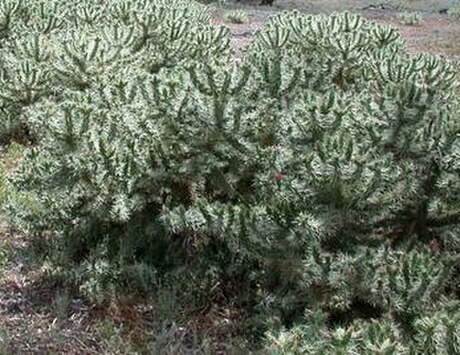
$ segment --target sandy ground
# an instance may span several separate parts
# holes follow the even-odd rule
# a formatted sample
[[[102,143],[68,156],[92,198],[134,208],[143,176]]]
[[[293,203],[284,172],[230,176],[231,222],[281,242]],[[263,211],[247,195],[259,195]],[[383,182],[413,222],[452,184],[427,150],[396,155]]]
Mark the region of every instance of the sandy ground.
[[[392,25],[398,29],[406,40],[408,50],[412,52],[424,52],[444,54],[455,60],[460,60],[460,20],[447,16],[443,10],[447,9],[450,3],[460,5],[460,1],[441,1],[415,0],[409,1],[412,7],[402,8],[397,6],[383,5],[378,0],[374,1],[345,0],[341,1],[335,0],[289,0],[285,1],[279,0],[273,7],[230,3],[227,8],[240,8],[247,12],[249,17],[249,22],[245,24],[236,24],[226,23],[221,16],[227,10],[219,9],[214,19],[214,23],[224,25],[230,29],[232,37],[231,42],[235,55],[238,56],[244,48],[251,40],[257,30],[261,28],[270,16],[279,12],[297,9],[302,12],[316,14],[340,11],[349,11],[358,13],[371,20]],[[423,19],[419,26],[406,26],[401,24],[396,17],[399,12],[414,10],[421,13]]]

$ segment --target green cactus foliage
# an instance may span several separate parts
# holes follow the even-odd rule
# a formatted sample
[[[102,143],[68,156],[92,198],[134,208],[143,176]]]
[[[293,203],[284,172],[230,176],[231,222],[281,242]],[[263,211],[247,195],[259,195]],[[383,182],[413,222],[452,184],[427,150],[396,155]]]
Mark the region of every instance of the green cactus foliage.
[[[460,328],[458,323],[460,228],[460,129],[457,66],[444,58],[425,54],[408,55],[403,40],[396,30],[349,13],[314,16],[292,12],[273,15],[237,62],[231,57],[228,30],[213,25],[207,7],[185,0],[113,0],[105,4],[94,1],[5,0],[0,3],[0,120],[4,134],[20,130],[35,142],[25,151],[11,183],[28,199],[11,198],[5,203],[13,224],[48,243],[49,260],[85,293],[95,289],[93,277],[103,276],[103,284],[130,284],[125,271],[138,264],[165,282],[180,275],[185,281],[184,300],[195,295],[203,309],[224,298],[247,315],[240,334],[260,340],[254,346],[274,354],[374,354],[459,353]]]

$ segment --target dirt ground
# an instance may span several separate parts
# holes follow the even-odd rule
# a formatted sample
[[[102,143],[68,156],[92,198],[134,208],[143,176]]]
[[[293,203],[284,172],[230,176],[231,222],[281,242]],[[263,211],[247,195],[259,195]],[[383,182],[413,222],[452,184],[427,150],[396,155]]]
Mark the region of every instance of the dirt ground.
[[[453,6],[460,6],[460,0],[442,0],[438,1],[424,0],[395,1],[367,0],[275,0],[274,6],[258,6],[258,1],[250,1],[242,3],[228,2],[225,7],[216,10],[215,23],[225,25],[230,29],[232,36],[232,45],[235,55],[239,55],[244,48],[251,40],[257,30],[261,28],[270,16],[279,12],[297,9],[302,12],[314,14],[348,11],[358,13],[367,18],[374,21],[389,24],[397,28],[406,40],[409,52],[426,52],[443,54],[455,60],[460,60],[460,19],[456,19],[447,15],[446,10]],[[223,21],[222,16],[227,9],[242,9],[248,14],[249,20],[247,24],[233,24]],[[406,12],[419,12],[423,18],[419,26],[407,26],[400,23],[397,19],[397,13]]]

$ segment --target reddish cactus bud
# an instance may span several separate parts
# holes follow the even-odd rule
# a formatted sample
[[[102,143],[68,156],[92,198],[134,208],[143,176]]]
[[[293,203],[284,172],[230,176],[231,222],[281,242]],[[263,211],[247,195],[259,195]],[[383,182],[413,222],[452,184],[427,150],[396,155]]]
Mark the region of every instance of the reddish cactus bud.
[[[433,253],[437,253],[441,251],[441,247],[439,241],[437,239],[433,239],[430,243],[430,248]]]
[[[284,178],[284,175],[282,173],[278,172],[276,173],[275,174],[275,180],[277,183],[281,183]]]

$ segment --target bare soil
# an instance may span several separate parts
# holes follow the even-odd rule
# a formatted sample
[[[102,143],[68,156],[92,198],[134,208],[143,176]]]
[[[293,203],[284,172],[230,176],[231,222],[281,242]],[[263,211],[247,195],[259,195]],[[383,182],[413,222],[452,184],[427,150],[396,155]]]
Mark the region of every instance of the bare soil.
[[[314,14],[329,13],[341,11],[348,11],[358,13],[368,19],[376,22],[389,24],[397,28],[406,40],[408,50],[413,53],[425,52],[443,54],[455,60],[460,60],[460,20],[448,16],[444,11],[450,6],[455,5],[460,6],[460,1],[440,1],[418,0],[406,1],[406,6],[391,5],[390,1],[386,1],[332,0],[278,0],[274,6],[258,6],[256,2],[250,1],[253,5],[229,3],[228,8],[240,8],[247,12],[249,17],[249,23],[239,24],[226,23],[221,16],[226,10],[222,8],[218,10],[214,19],[215,23],[229,27],[231,34],[231,43],[235,55],[239,56],[244,48],[251,40],[257,31],[262,27],[269,17],[279,12],[297,9],[302,12]],[[397,19],[397,14],[406,11],[416,11],[421,13],[423,19],[419,26],[409,26],[401,24]],[[384,5],[384,3],[390,3],[390,5]]]

